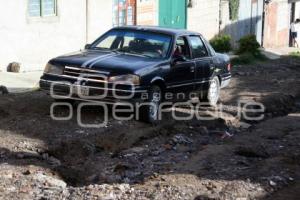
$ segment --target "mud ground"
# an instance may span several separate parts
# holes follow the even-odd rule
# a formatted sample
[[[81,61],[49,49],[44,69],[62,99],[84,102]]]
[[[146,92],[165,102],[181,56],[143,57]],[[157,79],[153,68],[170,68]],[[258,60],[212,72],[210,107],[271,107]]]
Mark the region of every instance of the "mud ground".
[[[299,199],[300,191],[300,60],[293,58],[283,58],[279,60],[255,64],[250,66],[235,66],[233,70],[233,79],[229,87],[222,91],[220,104],[224,105],[225,114],[208,121],[194,119],[187,121],[174,121],[167,113],[161,124],[154,126],[136,121],[117,121],[110,118],[107,127],[96,129],[87,129],[79,127],[75,117],[68,121],[53,121],[50,116],[50,106],[54,101],[42,91],[19,94],[0,95],[0,199],[193,199],[197,200],[222,199],[276,199]],[[253,121],[237,118],[239,100],[244,100],[263,103],[266,108],[264,112],[265,118],[260,121]],[[86,109],[84,114],[86,122],[98,122],[103,118],[103,112],[96,109]],[[65,116],[69,113],[62,107],[57,113]],[[203,108],[202,112],[212,111],[212,108]],[[185,112],[184,107],[176,112]]]

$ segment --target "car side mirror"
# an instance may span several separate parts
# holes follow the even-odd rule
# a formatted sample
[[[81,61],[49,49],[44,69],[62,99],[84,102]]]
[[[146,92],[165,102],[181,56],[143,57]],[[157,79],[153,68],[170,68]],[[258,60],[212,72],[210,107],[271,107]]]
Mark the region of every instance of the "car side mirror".
[[[182,55],[174,55],[172,59],[172,64],[175,64],[179,62],[183,62],[187,61],[186,57]]]
[[[85,49],[89,49],[91,46],[91,44],[86,44],[85,47]]]

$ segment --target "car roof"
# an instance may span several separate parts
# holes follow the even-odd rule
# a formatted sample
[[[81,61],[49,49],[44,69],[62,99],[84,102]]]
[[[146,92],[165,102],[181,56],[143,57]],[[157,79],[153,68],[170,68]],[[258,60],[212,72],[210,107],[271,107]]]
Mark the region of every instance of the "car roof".
[[[201,35],[201,34],[196,32],[190,31],[184,29],[166,28],[154,26],[119,26],[121,27],[116,27],[112,29],[115,30],[122,30],[126,29],[133,30],[139,30],[155,32],[160,33],[168,34],[177,36],[180,35]]]

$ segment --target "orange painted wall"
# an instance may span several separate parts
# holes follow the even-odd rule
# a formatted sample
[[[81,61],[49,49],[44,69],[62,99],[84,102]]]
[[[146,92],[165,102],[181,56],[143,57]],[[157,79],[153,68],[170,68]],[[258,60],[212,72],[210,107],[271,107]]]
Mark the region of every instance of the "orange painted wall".
[[[284,47],[289,45],[289,23],[288,19],[284,19],[280,17],[278,17],[279,9],[284,9],[279,6],[281,5],[276,2],[273,2],[266,6],[265,24],[264,37],[264,47]],[[278,30],[278,23],[281,23],[277,20],[283,20],[288,22],[285,25],[282,29]],[[289,18],[288,14],[286,17]]]

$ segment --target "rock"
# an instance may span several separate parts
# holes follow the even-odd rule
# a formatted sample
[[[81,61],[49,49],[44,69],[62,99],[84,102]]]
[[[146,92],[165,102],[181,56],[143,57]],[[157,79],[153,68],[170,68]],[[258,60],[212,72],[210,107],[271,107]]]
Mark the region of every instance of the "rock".
[[[236,75],[241,76],[245,76],[247,74],[244,72],[237,72]]]
[[[5,172],[5,174],[1,174],[1,178],[10,179],[12,179],[14,177],[14,173],[12,171],[9,171]]]
[[[27,175],[25,176],[32,174],[32,171],[31,170],[27,170],[23,172],[23,175]]]
[[[240,128],[245,129],[249,129],[252,125],[244,122],[240,122]]]
[[[0,86],[0,95],[3,94],[1,95],[9,94],[9,93],[8,89],[4,86]]]
[[[209,132],[207,128],[208,127],[202,126],[198,128],[200,129],[199,130],[200,134],[205,134],[205,135],[209,134]]]
[[[270,179],[269,184],[272,186],[276,186],[277,184],[277,183],[271,180]]]
[[[240,146],[235,150],[235,154],[241,156],[251,158],[267,158],[271,156],[269,154],[263,146],[259,145],[254,145],[256,146]]]
[[[48,160],[49,156],[49,154],[48,153],[44,153],[43,152],[42,157],[44,160]]]
[[[50,156],[52,157],[49,157],[48,161],[51,165],[56,166],[61,166],[61,164],[60,160],[57,159],[57,158]]]
[[[225,131],[221,137],[221,139],[223,139],[230,138],[234,136],[234,134],[232,134],[227,131]]]
[[[173,146],[169,144],[165,144],[164,147],[166,150],[170,150],[174,147]]]
[[[142,155],[145,151],[146,153],[147,149],[142,147],[133,147],[135,148],[128,149],[121,152],[121,155],[125,157],[129,157],[135,155]]]
[[[86,132],[83,130],[76,130],[75,133],[80,134],[84,134]]]
[[[162,147],[160,147],[152,151],[151,150],[151,154],[150,152],[151,156],[158,156],[166,150],[165,145]]]
[[[13,62],[9,64],[7,68],[7,72],[11,72],[18,73],[20,72],[20,67],[21,69],[20,63],[14,62]]]
[[[4,149],[0,149],[0,158],[3,158],[7,157],[10,152],[8,151],[10,150]],[[0,114],[0,116],[1,116],[1,115]]]
[[[125,192],[128,190],[130,190],[130,185],[128,184],[122,184],[118,186],[117,189],[118,189],[122,192],[124,193]]]
[[[23,153],[17,153],[16,156],[17,157],[15,158],[22,159],[25,157]]]
[[[181,144],[188,145],[194,142],[189,138],[182,134],[177,134],[179,135],[175,135],[171,140],[170,143],[175,145],[177,144]]]
[[[121,173],[127,170],[131,169],[131,166],[124,164],[119,164],[115,166],[114,171],[114,172]]]
[[[55,187],[66,188],[67,184],[63,181],[49,176],[44,175],[44,174],[39,173],[37,174],[32,178],[35,180],[40,181],[40,182],[49,184],[49,186]]]
[[[92,175],[86,178],[86,181],[91,182],[95,182],[99,180],[99,176],[95,174]]]

